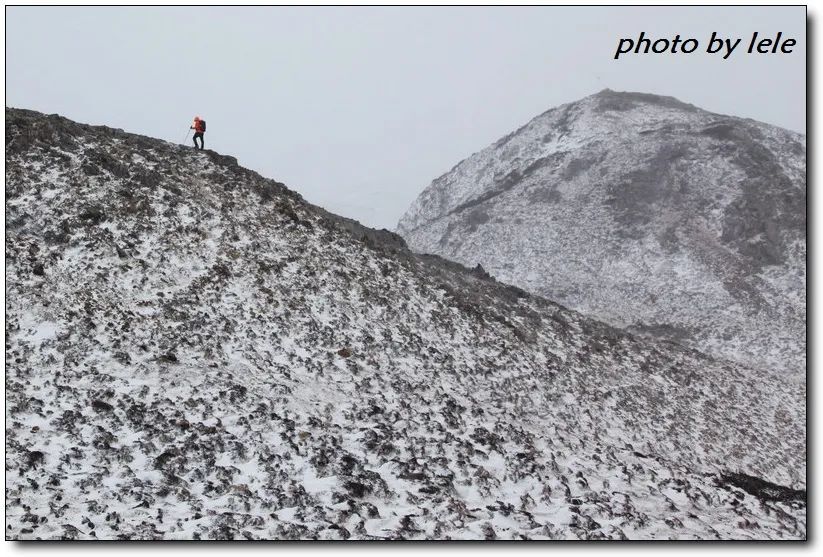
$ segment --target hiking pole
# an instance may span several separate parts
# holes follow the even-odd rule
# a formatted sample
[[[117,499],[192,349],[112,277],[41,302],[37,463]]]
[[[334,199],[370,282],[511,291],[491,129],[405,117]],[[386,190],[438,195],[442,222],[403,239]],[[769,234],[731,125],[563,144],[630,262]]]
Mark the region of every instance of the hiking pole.
[[[185,145],[190,132],[191,132],[191,129],[189,129],[186,133],[186,135],[182,143],[182,145]]]

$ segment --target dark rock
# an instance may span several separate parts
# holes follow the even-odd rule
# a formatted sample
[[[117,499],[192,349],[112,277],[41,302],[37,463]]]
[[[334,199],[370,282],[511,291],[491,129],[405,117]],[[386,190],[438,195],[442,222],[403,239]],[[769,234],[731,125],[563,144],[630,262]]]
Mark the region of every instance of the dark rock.
[[[104,401],[97,399],[92,401],[91,405],[93,409],[99,412],[111,412],[115,409],[112,405]]]
[[[107,219],[102,207],[92,206],[83,210],[78,216],[79,219],[86,221],[94,225],[96,225]]]
[[[807,499],[806,490],[800,490],[778,485],[763,479],[743,473],[726,473],[721,475],[718,485],[730,485],[739,488],[748,493],[765,501],[771,501],[790,502],[794,501],[806,503]]]
[[[26,468],[31,469],[43,464],[45,461],[45,456],[43,452],[36,450],[34,451],[29,451],[26,456]]]

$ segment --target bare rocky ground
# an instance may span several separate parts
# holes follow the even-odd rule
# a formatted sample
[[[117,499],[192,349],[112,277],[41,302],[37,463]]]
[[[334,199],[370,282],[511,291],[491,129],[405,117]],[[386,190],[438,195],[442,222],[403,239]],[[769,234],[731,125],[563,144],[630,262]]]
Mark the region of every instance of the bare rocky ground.
[[[238,166],[234,158],[24,110],[6,109],[6,539],[802,539],[806,537],[805,385],[709,357],[674,344],[640,339],[451,262],[412,254],[396,234],[368,229],[314,207],[284,186]]]

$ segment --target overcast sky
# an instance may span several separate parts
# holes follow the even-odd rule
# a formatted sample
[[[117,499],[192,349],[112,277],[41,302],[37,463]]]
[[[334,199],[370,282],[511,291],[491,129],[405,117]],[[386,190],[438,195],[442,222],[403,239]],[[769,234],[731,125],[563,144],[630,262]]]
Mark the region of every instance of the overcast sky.
[[[85,123],[102,124],[181,143],[195,113],[207,120],[206,147],[238,157],[239,162],[300,192],[307,200],[371,226],[393,228],[409,204],[431,181],[462,160],[550,108],[609,88],[669,95],[713,111],[752,118],[805,133],[806,59],[805,8],[707,7],[659,8],[538,7],[435,8],[427,7],[255,7],[231,8],[7,7],[6,12],[6,105],[60,114]],[[689,55],[635,55],[613,60],[618,38],[636,36],[642,31],[653,38],[695,37],[704,45],[712,31],[746,41],[755,30],[766,36],[781,32],[799,41],[794,53],[754,55],[736,52],[727,60],[698,51]]]

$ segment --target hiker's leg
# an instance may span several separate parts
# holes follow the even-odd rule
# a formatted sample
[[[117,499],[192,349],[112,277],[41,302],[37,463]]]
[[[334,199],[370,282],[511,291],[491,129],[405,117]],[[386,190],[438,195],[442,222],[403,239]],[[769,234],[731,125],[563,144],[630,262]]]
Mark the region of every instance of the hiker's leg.
[[[196,148],[198,147],[197,138],[197,134],[196,132],[193,136],[193,141],[195,149]]]

